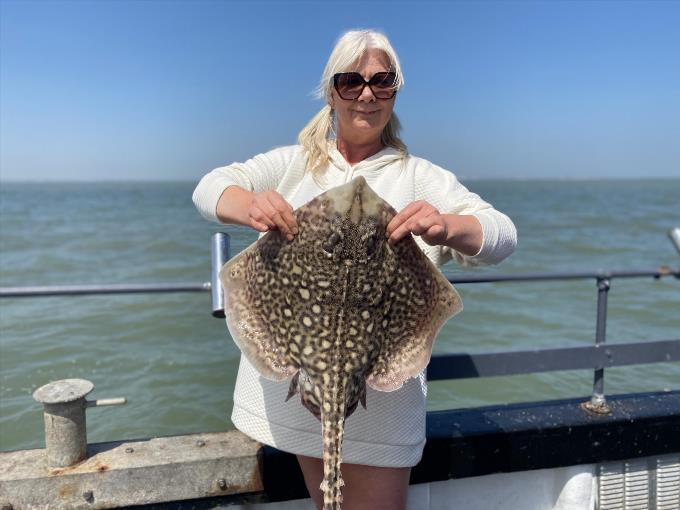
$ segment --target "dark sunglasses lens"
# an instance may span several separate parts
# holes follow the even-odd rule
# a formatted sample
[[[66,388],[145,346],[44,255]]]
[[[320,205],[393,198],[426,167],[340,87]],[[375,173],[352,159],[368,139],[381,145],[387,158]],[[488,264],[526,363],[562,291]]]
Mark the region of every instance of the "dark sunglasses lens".
[[[395,87],[396,81],[396,73],[392,72],[385,72],[383,73],[376,73],[370,80],[369,84],[375,96],[380,99],[387,99],[393,97],[396,91]]]
[[[357,73],[343,73],[338,75],[336,83],[337,90],[342,98],[347,99],[355,99],[360,96],[363,88],[364,82],[363,78]]]

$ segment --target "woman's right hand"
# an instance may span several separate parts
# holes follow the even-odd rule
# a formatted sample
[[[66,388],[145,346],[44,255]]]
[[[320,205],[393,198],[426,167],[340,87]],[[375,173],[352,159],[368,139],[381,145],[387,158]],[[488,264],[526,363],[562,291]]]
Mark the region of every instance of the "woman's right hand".
[[[295,218],[293,214],[293,208],[278,192],[272,190],[262,192],[252,193],[252,199],[247,213],[249,221],[251,227],[261,232],[266,232],[272,230],[278,229],[286,236],[289,241],[298,233],[298,226]]]

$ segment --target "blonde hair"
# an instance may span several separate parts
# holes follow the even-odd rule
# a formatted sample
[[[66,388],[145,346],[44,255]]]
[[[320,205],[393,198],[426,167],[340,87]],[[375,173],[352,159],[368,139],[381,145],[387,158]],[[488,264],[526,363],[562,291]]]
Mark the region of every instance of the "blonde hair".
[[[325,67],[319,84],[315,92],[316,97],[325,99],[326,104],[299,133],[298,140],[307,152],[307,170],[317,175],[329,163],[329,140],[333,131],[333,111],[329,103],[331,96],[333,76],[337,73],[349,71],[368,49],[379,49],[388,57],[390,69],[396,73],[396,87],[398,91],[404,83],[398,56],[385,35],[374,30],[351,30],[342,35],[336,44]],[[396,115],[393,111],[391,117],[381,134],[381,143],[385,146],[393,147],[406,156],[408,148],[399,137],[401,125]]]

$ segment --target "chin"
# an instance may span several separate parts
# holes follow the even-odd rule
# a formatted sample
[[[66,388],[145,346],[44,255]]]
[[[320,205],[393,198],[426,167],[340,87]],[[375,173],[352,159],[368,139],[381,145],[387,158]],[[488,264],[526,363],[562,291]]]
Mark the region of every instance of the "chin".
[[[381,131],[385,126],[381,123],[364,119],[356,119],[353,125],[356,129],[367,130],[377,130]]]

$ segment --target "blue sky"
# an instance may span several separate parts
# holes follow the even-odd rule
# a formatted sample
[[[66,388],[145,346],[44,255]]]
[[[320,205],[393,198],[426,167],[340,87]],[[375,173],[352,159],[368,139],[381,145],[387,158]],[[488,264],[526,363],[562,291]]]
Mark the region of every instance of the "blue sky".
[[[295,143],[298,132],[322,104],[311,95],[335,40],[350,28],[377,28],[386,32],[401,57],[406,83],[395,105],[404,126],[403,137],[411,152],[452,170],[462,178],[539,178],[680,177],[680,2],[511,2],[378,2],[76,1],[0,1],[0,180],[195,180],[214,167],[241,160],[274,147]]]

